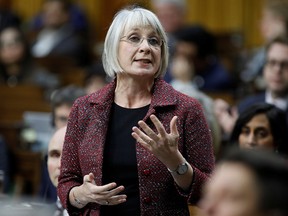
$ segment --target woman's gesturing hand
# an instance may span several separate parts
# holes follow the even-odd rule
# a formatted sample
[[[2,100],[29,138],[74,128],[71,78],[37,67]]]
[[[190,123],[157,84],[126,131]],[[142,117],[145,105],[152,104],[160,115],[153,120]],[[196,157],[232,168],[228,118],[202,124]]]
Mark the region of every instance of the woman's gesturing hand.
[[[133,127],[132,130],[133,130],[132,135],[139,143],[147,149],[151,151],[158,159],[164,163],[174,154],[178,154],[178,146],[179,134],[177,128],[177,116],[174,116],[170,122],[170,133],[167,133],[163,125],[155,115],[151,115],[150,118],[156,128],[157,134],[142,120],[138,122],[139,127],[143,130],[141,130],[137,127]]]
[[[78,187],[74,187],[71,191],[71,192],[73,196],[74,203],[75,203],[79,204],[76,206],[82,206],[83,207],[89,203],[97,203],[101,205],[117,205],[126,201],[127,196],[123,194],[118,194],[124,190],[124,186],[118,186],[118,188],[115,182],[100,186],[97,186],[94,180],[94,176],[93,173],[89,173],[89,174],[84,176],[82,185]]]

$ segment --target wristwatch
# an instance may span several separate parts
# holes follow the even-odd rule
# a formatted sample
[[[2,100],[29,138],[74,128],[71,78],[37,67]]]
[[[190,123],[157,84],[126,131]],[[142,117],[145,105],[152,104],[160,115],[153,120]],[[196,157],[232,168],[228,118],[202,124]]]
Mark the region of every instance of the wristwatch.
[[[177,173],[179,175],[184,175],[188,170],[188,165],[186,161],[185,162],[179,165],[178,166],[176,170],[172,170],[168,168],[168,171],[171,173]]]

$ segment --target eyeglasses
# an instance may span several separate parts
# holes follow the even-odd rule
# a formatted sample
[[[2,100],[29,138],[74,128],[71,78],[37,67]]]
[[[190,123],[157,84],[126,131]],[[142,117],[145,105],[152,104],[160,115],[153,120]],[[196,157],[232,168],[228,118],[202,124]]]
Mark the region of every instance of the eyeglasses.
[[[136,47],[140,46],[140,43],[141,45],[144,39],[145,39],[149,45],[149,46],[153,48],[158,49],[162,46],[162,40],[156,37],[150,37],[150,38],[135,36],[137,35],[134,35],[130,36],[124,36],[119,40],[127,42]]]
[[[271,69],[276,67],[277,66],[278,66],[280,70],[288,71],[288,61],[282,61],[272,60],[268,60],[266,61],[266,65],[268,68],[272,68]]]

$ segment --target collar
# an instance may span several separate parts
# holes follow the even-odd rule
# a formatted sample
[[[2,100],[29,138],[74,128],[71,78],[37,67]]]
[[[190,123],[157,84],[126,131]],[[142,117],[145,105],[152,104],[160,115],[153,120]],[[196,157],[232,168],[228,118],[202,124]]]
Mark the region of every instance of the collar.
[[[156,78],[153,86],[152,89],[151,107],[155,108],[156,107],[160,107],[174,105],[177,103],[177,99],[175,91],[172,86],[167,83],[162,79],[160,78]],[[114,79],[114,80],[103,88],[96,92],[91,94],[88,99],[88,101],[92,104],[97,104],[101,106],[106,106],[110,104],[114,99],[114,94],[116,86],[116,79]]]
[[[275,105],[278,108],[282,110],[286,110],[288,105],[288,96],[284,97],[273,98],[271,93],[270,91],[266,91],[265,98],[265,102],[271,104]]]

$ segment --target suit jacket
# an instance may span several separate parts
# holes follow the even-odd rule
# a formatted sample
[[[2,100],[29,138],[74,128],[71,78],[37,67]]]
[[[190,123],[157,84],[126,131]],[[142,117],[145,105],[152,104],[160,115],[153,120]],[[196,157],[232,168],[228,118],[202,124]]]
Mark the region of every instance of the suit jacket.
[[[258,103],[263,103],[261,102],[265,103],[265,92],[260,93],[255,95],[248,96],[247,98],[245,98],[241,101],[240,102],[238,106],[238,112],[241,113],[246,109],[253,104]]]
[[[267,103],[266,100],[266,96],[265,92],[260,92],[262,93],[259,93],[255,95],[253,95],[243,99],[239,104],[238,107],[238,112],[241,113],[246,109],[253,104],[258,103]],[[286,114],[286,119],[288,125],[288,109],[287,109],[285,110],[284,110]]]
[[[179,150],[191,165],[194,171],[193,181],[189,192],[184,192],[177,186],[165,165],[158,160],[154,155],[143,147],[138,143],[136,143],[136,153],[139,179],[140,203],[141,216],[153,216],[159,215],[166,216],[170,215],[185,216],[189,216],[187,201],[194,204],[198,201],[203,183],[207,180],[214,167],[214,160],[211,139],[211,135],[204,117],[202,108],[198,101],[190,97],[178,92],[171,86],[161,79],[156,79],[152,92],[152,98],[148,112],[143,120],[155,131],[157,130],[149,119],[150,114],[155,114],[162,123],[167,131],[169,131],[169,123],[174,115],[178,116],[177,127],[180,135],[179,142]],[[58,194],[65,208],[70,214],[81,215],[92,215],[99,216],[101,206],[95,203],[90,203],[80,210],[75,208],[69,204],[68,195],[70,190],[74,187],[82,184],[83,176],[93,171],[95,178],[96,185],[102,185],[102,175],[103,153],[105,142],[111,107],[114,100],[114,93],[117,82],[114,81],[102,89],[90,95],[79,98],[73,105],[68,122],[67,131],[64,144],[58,190]]]

